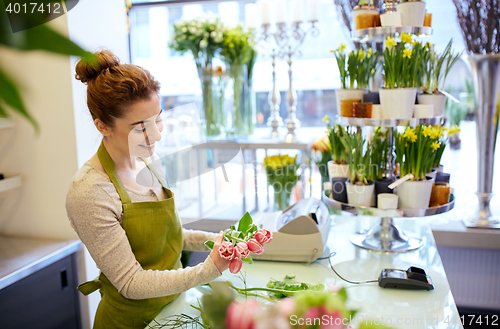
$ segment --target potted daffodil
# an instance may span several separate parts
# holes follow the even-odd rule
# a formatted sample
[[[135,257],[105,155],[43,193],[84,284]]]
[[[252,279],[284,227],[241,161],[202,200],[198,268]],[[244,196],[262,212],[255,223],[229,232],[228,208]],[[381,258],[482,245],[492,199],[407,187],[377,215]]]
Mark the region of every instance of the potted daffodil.
[[[347,133],[346,128],[339,125],[333,125],[329,117],[325,116],[323,120],[327,125],[327,133],[329,141],[329,149],[331,156],[331,160],[327,163],[330,180],[337,177],[342,177],[349,178],[349,167],[347,163],[346,154],[346,150],[343,143],[341,141]]]
[[[379,91],[382,110],[381,116],[385,119],[408,119],[413,117],[413,113],[417,90],[420,85],[420,75],[422,68],[421,61],[423,49],[422,44],[413,40],[409,34],[403,33],[401,36],[401,41],[397,42],[393,37],[388,37],[385,42],[385,48],[383,52],[384,61],[383,66],[385,74],[384,81],[384,86]]]
[[[446,100],[446,96],[439,90],[444,90],[445,82],[448,74],[455,63],[461,57],[462,53],[455,54],[452,50],[452,40],[450,40],[443,52],[440,54],[435,51],[435,45],[427,43],[426,44],[423,49],[422,58],[422,89],[423,93],[419,94],[417,100],[419,104],[428,104],[434,106],[433,116],[442,116],[444,109]]]

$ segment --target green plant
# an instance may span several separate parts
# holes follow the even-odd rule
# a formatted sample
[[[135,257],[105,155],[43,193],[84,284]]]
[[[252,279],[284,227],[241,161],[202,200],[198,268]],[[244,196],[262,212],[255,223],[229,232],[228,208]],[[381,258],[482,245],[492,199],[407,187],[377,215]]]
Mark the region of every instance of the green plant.
[[[372,140],[369,145],[371,152],[369,171],[368,172],[369,180],[382,179],[385,167],[388,147],[386,137],[386,133],[382,131],[382,128],[378,127],[375,129],[374,136]]]
[[[451,49],[453,40],[451,39],[441,54],[438,54],[435,50],[435,45],[427,43],[423,49],[422,60],[422,89],[424,93],[432,94],[444,89],[444,85],[448,74],[452,67],[461,56],[462,53],[455,54]]]
[[[364,148],[366,141],[362,135],[354,132],[351,133],[346,133],[341,141],[346,150],[347,161],[349,165],[349,179],[351,184],[355,184],[368,185],[370,160],[371,154],[371,147]]]
[[[46,23],[48,16],[47,10],[43,13],[38,11],[23,13],[22,9],[19,14],[13,14],[14,18],[19,26],[34,26],[25,30],[13,33],[7,16],[6,7],[15,1],[8,0],[0,3],[0,45],[5,47],[23,51],[41,50],[56,54],[67,55],[74,55],[92,60],[94,59],[93,54],[86,51],[63,35],[49,27]],[[0,117],[10,117],[12,113],[16,113],[28,120],[32,125],[37,133],[39,132],[39,125],[29,112],[24,103],[17,82],[11,77],[0,67]],[[43,2],[50,3],[56,1],[45,1]]]
[[[446,98],[445,107],[444,112],[449,121],[449,126],[460,126],[461,121],[465,118],[468,112],[469,108],[469,98],[468,96],[466,102],[457,103],[450,99],[451,98]],[[447,89],[447,93],[451,93],[451,89]]]
[[[364,89],[368,88],[370,79],[374,76],[379,64],[378,59],[381,53],[377,52],[373,52],[372,48],[368,48],[367,50],[359,49],[346,54],[345,52],[346,46],[345,44],[341,44],[337,49],[331,51],[335,56],[340,75],[342,89],[352,89],[356,88],[360,89]]]
[[[331,159],[333,160],[335,164],[346,164],[346,150],[342,140],[347,133],[346,128],[336,124],[332,125],[329,117],[325,116],[323,119],[324,122],[327,123],[327,131],[329,143],[329,147],[328,149],[331,155]]]
[[[396,42],[394,38],[388,37],[385,43],[385,48],[383,52],[383,66],[385,75],[384,88],[406,88],[419,87],[421,82],[423,45],[419,42],[414,41],[410,35],[403,33],[401,36],[401,42]]]

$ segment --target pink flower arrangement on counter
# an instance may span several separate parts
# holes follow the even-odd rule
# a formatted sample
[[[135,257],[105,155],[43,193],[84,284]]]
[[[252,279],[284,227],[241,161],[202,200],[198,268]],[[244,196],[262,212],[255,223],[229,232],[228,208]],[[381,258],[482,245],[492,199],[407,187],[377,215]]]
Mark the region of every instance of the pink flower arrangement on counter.
[[[231,261],[229,268],[230,272],[234,274],[238,273],[241,269],[244,260],[252,264],[252,261],[250,253],[261,254],[265,251],[263,245],[272,241],[272,232],[267,229],[262,229],[258,230],[251,217],[247,212],[241,219],[238,224],[238,229],[233,225],[228,229],[224,231],[224,240],[218,250],[221,257],[227,260]],[[205,244],[209,249],[213,249],[214,241],[206,241]]]

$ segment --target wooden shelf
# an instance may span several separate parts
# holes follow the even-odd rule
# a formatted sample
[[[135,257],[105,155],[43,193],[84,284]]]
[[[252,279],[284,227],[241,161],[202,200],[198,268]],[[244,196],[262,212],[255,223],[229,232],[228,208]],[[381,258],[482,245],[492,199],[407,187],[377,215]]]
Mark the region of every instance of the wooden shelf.
[[[5,129],[14,127],[15,125],[13,120],[8,118],[0,118],[0,129]]]
[[[0,193],[3,192],[8,191],[12,189],[20,187],[22,184],[22,180],[21,175],[17,174],[4,174],[5,178],[1,180],[0,181]]]

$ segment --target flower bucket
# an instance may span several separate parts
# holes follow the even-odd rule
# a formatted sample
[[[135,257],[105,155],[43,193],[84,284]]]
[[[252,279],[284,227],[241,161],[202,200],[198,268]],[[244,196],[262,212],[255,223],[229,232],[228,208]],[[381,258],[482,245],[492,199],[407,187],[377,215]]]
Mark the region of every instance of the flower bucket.
[[[347,178],[343,177],[335,177],[331,179],[331,184],[332,188],[331,193],[331,198],[339,202],[346,203],[348,203],[347,196],[346,188],[346,184]]]
[[[336,164],[332,161],[329,161],[327,165],[328,165],[328,171],[330,179],[337,177],[343,177],[348,178],[349,176],[349,168],[348,164]]]
[[[346,182],[346,188],[347,194],[348,204],[357,207],[370,207],[372,203],[374,194],[374,189],[375,185],[371,182],[371,185],[361,185],[351,184],[350,182]],[[429,196],[430,198],[430,193]]]
[[[425,2],[421,1],[413,1],[411,2],[405,2],[397,4],[397,12],[400,13],[402,26],[410,26],[423,27],[425,16]]]
[[[336,96],[337,112],[340,116],[341,102],[340,104],[341,100],[353,99],[357,99],[362,100],[364,95],[367,91],[363,89],[337,89],[336,91],[335,89]]]
[[[419,94],[417,97],[418,104],[434,105],[434,109],[433,114],[434,117],[443,115],[444,107],[445,107],[446,97],[444,94]]]
[[[398,204],[400,209],[427,209],[429,206],[430,198],[432,190],[432,187],[434,183],[434,179],[429,178],[425,181],[407,181],[403,183],[397,187],[397,194],[399,198]]]
[[[381,115],[383,119],[411,119],[413,116],[413,112],[414,108],[417,89],[415,88],[397,88],[393,89],[379,89],[380,98],[380,102],[382,107],[382,111]]]

